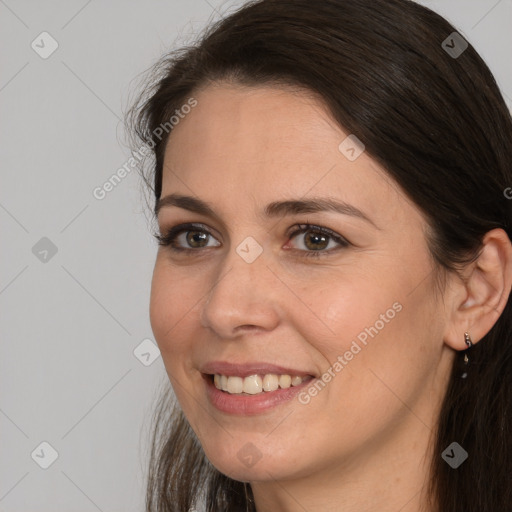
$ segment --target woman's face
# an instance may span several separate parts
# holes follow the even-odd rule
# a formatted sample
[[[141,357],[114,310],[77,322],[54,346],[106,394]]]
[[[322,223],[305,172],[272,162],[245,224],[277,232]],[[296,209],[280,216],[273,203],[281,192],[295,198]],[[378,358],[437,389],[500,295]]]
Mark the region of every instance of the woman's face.
[[[175,126],[167,146],[164,165],[162,198],[174,195],[189,196],[210,206],[211,212],[193,210],[197,203],[166,200],[157,214],[161,233],[188,222],[196,224],[176,234],[174,248],[190,249],[182,253],[170,246],[159,247],[153,276],[151,298],[151,324],[178,401],[212,464],[234,479],[254,482],[334,473],[379,455],[389,455],[390,468],[400,465],[400,456],[425,445],[446,385],[452,354],[442,342],[447,318],[436,299],[435,281],[424,232],[425,220],[392,179],[329,116],[320,102],[309,95],[284,89],[216,84],[194,94],[198,104]],[[225,375],[216,379],[229,390],[217,390],[210,374]],[[340,210],[322,208],[328,200],[341,204]],[[317,200],[319,208],[302,204]]]

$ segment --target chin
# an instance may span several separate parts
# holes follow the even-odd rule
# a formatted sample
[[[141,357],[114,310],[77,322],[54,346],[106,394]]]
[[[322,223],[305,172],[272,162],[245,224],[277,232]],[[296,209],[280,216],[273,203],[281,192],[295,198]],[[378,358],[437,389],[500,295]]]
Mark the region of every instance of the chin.
[[[293,461],[296,458],[292,456],[286,456],[286,452],[281,452],[278,456],[267,453],[262,453],[250,440],[242,444],[242,449],[225,451],[221,453],[217,453],[215,449],[211,452],[205,452],[210,462],[218,471],[232,479],[243,482],[270,481],[289,478],[296,475],[300,470]],[[292,464],[295,464],[292,475]]]

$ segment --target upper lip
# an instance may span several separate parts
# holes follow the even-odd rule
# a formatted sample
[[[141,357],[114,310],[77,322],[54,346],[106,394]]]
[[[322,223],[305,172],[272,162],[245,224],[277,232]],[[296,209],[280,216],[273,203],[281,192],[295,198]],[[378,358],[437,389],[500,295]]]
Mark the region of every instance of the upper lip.
[[[201,367],[201,372],[205,374],[216,374],[230,376],[236,376],[245,377],[257,374],[261,375],[272,374],[286,374],[292,376],[298,376],[305,377],[309,375],[313,376],[315,375],[311,372],[295,369],[264,362],[238,363],[233,363],[225,361],[214,361],[206,364]]]

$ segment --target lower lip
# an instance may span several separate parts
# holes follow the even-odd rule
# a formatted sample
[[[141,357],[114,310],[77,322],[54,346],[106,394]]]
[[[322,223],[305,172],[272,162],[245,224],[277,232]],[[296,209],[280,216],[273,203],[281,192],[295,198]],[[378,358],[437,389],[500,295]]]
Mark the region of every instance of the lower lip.
[[[225,413],[237,415],[254,415],[271,409],[286,402],[290,401],[305,387],[309,385],[313,382],[313,378],[305,381],[297,386],[291,386],[290,388],[280,389],[270,392],[264,392],[253,395],[246,395],[230,394],[216,388],[210,375],[203,374],[203,378],[206,384],[207,392],[209,398],[212,404],[219,410]]]

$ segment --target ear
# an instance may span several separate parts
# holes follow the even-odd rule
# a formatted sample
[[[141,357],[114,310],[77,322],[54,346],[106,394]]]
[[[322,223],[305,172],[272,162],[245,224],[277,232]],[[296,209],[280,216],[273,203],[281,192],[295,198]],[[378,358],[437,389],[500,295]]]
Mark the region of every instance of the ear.
[[[474,345],[481,340],[492,328],[505,308],[510,294],[512,283],[512,245],[505,231],[497,228],[486,233],[482,241],[483,245],[478,259],[467,266],[463,273],[464,281],[458,277],[451,289],[450,303],[447,303],[449,317],[444,339],[446,344],[456,350],[465,350],[467,346],[464,340],[464,333],[468,332]]]

